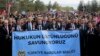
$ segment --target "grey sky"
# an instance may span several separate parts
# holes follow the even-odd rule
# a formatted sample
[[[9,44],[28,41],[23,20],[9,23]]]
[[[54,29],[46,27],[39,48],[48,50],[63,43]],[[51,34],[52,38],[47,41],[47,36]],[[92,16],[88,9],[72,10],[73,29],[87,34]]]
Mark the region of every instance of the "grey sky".
[[[42,1],[46,4],[50,3],[48,2],[51,1],[52,4],[56,1],[62,6],[70,6],[75,8],[76,9],[79,4],[80,0],[44,0],[40,0]],[[93,1],[91,0],[83,0],[85,4],[86,3],[89,1]]]

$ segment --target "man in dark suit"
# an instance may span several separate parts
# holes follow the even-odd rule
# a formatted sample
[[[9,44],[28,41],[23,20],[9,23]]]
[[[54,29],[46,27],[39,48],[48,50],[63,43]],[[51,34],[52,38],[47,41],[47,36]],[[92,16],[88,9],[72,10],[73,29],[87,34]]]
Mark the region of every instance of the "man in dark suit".
[[[66,26],[66,22],[64,20],[61,22],[62,26],[62,30],[65,30]]]
[[[18,11],[15,11],[12,15],[14,19],[15,17],[16,22],[19,18]]]
[[[9,36],[10,33],[10,30],[8,22],[8,20],[4,20],[3,26],[1,32],[2,30],[2,37],[4,37],[4,52],[5,50],[4,54],[5,52],[4,56],[11,56],[12,51],[11,44],[10,34]]]
[[[70,20],[67,20],[65,30],[70,30],[71,26],[71,24]]]
[[[76,19],[72,19],[70,25],[70,30],[75,30],[76,29],[75,20]]]
[[[48,30],[53,30],[52,23],[53,25],[51,17],[48,21]]]
[[[97,30],[95,38],[95,51],[98,51],[94,53],[97,54],[99,56],[100,56],[100,53],[98,52],[100,48],[100,44],[99,46],[100,42],[100,21],[97,25]]]
[[[58,18],[57,23],[57,30],[62,30],[62,19]]]
[[[36,25],[37,30],[42,30],[43,29],[42,24],[42,19],[40,17],[37,21],[37,25],[36,23],[37,27]]]
[[[46,17],[45,16],[42,22],[43,31],[44,30],[48,30],[49,22],[47,20],[49,19]]]
[[[98,35],[98,39],[100,36],[100,21],[97,25]]]
[[[4,46],[5,47],[4,45],[5,39],[4,37],[5,37],[3,33],[3,23],[2,25],[3,22],[1,16],[0,19],[0,46],[1,44],[0,51],[0,55],[3,56],[4,56],[5,52],[4,50],[5,50]]]
[[[99,49],[96,50],[97,47],[96,46],[97,42],[96,44],[97,39],[96,41],[97,35],[97,31],[95,27],[93,27],[93,25],[90,21],[88,24],[87,37],[87,45],[86,43],[87,47],[87,50],[88,56],[99,56],[95,53],[98,53],[96,51]]]
[[[33,19],[29,18],[27,24],[27,30],[30,31],[32,30],[32,20]]]
[[[86,50],[87,52],[86,47],[86,36],[87,28],[87,24],[86,24],[84,19],[82,19],[81,22],[79,29],[80,29],[80,38],[81,44],[80,42],[81,46],[81,56],[85,56],[86,54]]]
[[[18,20],[15,26],[15,31],[23,31],[21,23],[21,20]]]
[[[49,24],[50,30],[57,30],[57,23],[55,19],[54,20],[53,18],[52,23],[49,23],[50,25]]]

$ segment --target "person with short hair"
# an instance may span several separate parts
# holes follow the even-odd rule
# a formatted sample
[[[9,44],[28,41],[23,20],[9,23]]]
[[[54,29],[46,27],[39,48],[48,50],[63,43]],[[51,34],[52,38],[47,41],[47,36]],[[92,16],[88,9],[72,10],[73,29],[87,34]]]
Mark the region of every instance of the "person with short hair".
[[[0,46],[1,44],[0,51],[0,55],[4,56],[5,50],[4,51],[5,47],[4,45],[5,39],[5,38],[3,34],[3,20],[0,16]]]
[[[27,24],[27,30],[30,31],[32,30],[32,18],[29,18]]]
[[[95,26],[94,28],[92,22],[88,22],[88,28],[86,34],[87,32],[87,43],[86,44],[88,56],[98,56],[95,51],[97,50],[95,50],[96,44],[95,46],[96,42],[95,43],[97,35],[97,29],[96,31]]]
[[[38,30],[42,30],[43,29],[42,24],[42,22],[43,18],[38,18],[37,21],[37,28]]]
[[[9,56],[7,55],[11,56],[13,54],[11,53],[12,51],[11,45],[12,46],[10,35],[10,33],[9,22],[6,18],[3,22],[2,31],[2,37],[4,37],[4,46],[5,50],[4,48],[5,53],[4,56]]]
[[[15,29],[17,31],[23,31],[21,23],[21,20],[20,19],[18,20],[17,21]]]
[[[44,19],[42,21],[43,30],[48,30],[49,25],[48,18],[49,17],[44,17]]]

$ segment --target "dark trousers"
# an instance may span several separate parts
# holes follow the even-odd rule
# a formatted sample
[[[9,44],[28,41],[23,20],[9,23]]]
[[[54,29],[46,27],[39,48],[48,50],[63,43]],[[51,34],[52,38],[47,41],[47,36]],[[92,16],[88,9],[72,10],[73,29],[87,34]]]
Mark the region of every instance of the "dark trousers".
[[[4,48],[3,52],[3,56],[12,56],[12,43],[10,39],[5,39],[4,46],[3,50]]]
[[[6,45],[4,46],[8,46],[4,49],[8,50],[6,52],[7,55],[12,56],[12,41],[10,39],[6,41]]]
[[[4,56],[4,52],[5,54],[4,49],[4,42],[5,42],[3,37],[0,36],[0,56]]]
[[[81,56],[86,56],[86,50],[87,52],[86,47],[86,43],[84,39],[82,39],[84,38],[80,39],[80,44]]]
[[[88,56],[99,56],[95,53],[99,52],[95,49],[97,49],[96,44],[97,44],[96,41],[96,36],[92,35],[88,35],[87,38],[87,42],[86,46],[87,48],[87,52]]]
[[[80,46],[81,56],[86,56],[86,50],[87,52],[86,47],[86,35],[85,31],[80,31]]]

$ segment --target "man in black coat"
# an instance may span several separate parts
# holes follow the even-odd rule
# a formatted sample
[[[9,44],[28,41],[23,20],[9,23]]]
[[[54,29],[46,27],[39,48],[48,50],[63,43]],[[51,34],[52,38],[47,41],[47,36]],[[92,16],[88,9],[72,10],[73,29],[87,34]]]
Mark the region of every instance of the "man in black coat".
[[[48,30],[49,28],[49,22],[47,21],[48,19],[49,18],[45,17],[42,22],[43,31],[44,30]]]
[[[0,55],[3,56],[4,56],[5,52],[4,50],[5,50],[4,46],[5,38],[4,39],[5,35],[3,33],[3,26],[2,22],[3,24],[1,17],[0,20],[0,46],[1,44],[0,51]]]
[[[80,40],[81,52],[81,56],[86,56],[86,50],[87,52],[86,47],[86,41],[87,37],[86,39],[87,35],[86,37],[87,28],[87,24],[86,24],[84,19],[82,19],[79,29],[80,29]]]
[[[11,47],[11,41],[10,34],[10,30],[8,22],[8,20],[4,20],[4,22],[0,32],[1,32],[2,35],[1,36],[3,37],[4,41],[3,40],[4,48],[4,56],[11,56],[12,51],[10,50],[12,50]]]
[[[91,22],[89,22],[88,25],[88,29],[86,33],[87,33],[87,43],[86,41],[87,45],[86,43],[88,56],[98,56],[97,51],[98,50],[96,45],[97,43],[96,44],[97,38],[96,40],[98,33],[98,32],[96,28],[94,27],[93,26]]]
[[[42,21],[43,20],[39,19],[38,20],[36,24],[37,31],[38,30],[43,30]]]
[[[52,22],[49,22],[49,26],[50,30],[57,30],[57,23],[55,19],[53,19]]]
[[[84,28],[80,28],[80,40],[81,52],[81,56],[85,56],[86,54],[86,38],[87,26],[85,25],[83,26],[86,28],[82,29]],[[81,25],[80,27],[82,27]]]
[[[62,30],[62,23],[61,22],[57,22],[57,27],[56,25],[57,29],[58,30]]]
[[[95,39],[95,51],[97,51],[97,52],[94,52],[99,56],[100,56],[100,53],[98,51],[99,51],[100,47],[100,21],[97,25],[97,29]]]

